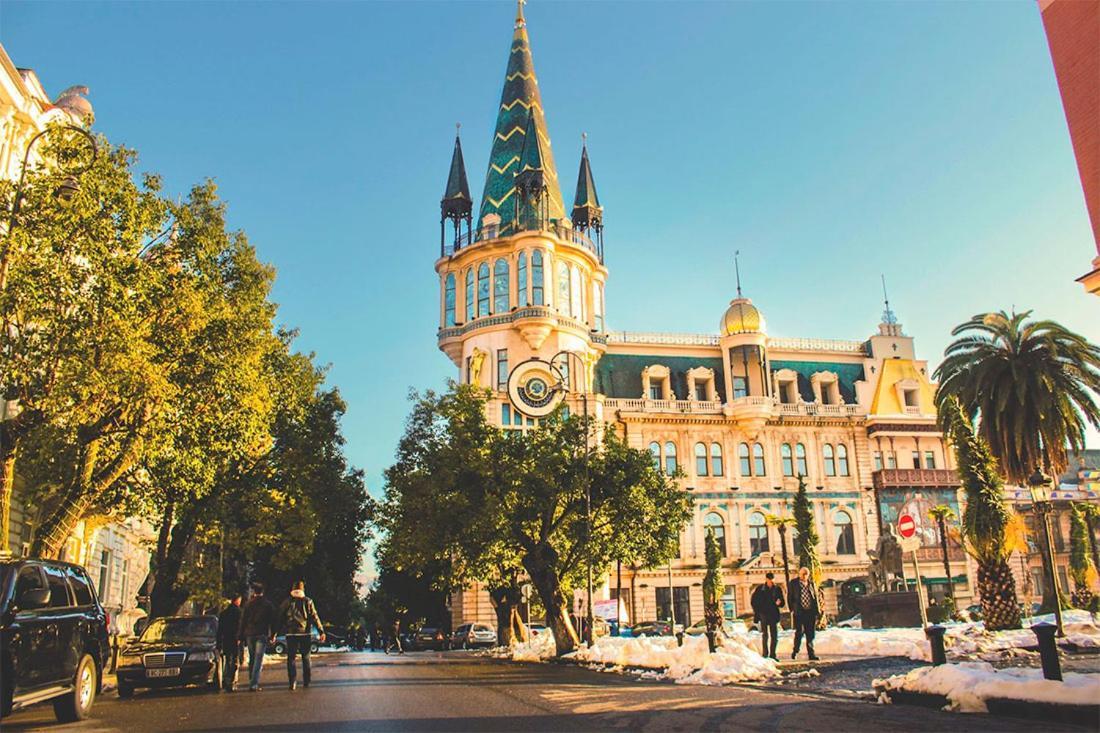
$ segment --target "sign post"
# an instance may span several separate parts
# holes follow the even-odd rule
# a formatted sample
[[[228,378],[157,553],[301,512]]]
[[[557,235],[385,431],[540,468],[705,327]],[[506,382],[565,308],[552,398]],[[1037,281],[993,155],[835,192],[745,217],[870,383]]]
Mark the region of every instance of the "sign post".
[[[921,544],[920,538],[916,534],[917,526],[914,517],[907,513],[901,513],[897,521],[897,530],[901,540],[900,544],[903,551],[910,552],[914,571],[921,620],[924,627],[928,627],[926,604],[917,555],[917,550]]]

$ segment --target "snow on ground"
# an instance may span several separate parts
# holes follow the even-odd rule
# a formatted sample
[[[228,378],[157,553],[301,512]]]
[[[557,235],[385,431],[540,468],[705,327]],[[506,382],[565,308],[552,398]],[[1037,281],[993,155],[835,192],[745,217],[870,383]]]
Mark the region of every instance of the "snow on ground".
[[[986,662],[963,662],[932,667],[920,667],[906,674],[873,681],[876,689],[900,690],[944,695],[949,699],[949,709],[965,712],[987,712],[986,699],[1002,698],[1052,703],[1095,705],[1100,701],[1100,674],[1066,673],[1062,682],[1044,679],[1041,670],[1022,668],[995,669]]]

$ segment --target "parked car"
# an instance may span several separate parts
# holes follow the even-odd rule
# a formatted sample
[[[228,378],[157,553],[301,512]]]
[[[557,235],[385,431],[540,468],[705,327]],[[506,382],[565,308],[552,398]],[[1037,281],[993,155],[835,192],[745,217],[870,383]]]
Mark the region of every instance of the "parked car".
[[[696,622],[687,628],[684,633],[692,636],[705,635],[707,630],[705,618]],[[725,636],[731,638],[737,633],[737,626],[732,621],[724,620],[721,627],[720,633]]]
[[[58,721],[69,722],[87,718],[97,693],[102,690],[102,671],[109,662],[110,652],[107,615],[97,598],[87,573],[82,566],[62,562],[32,559],[1,559],[0,564],[0,717],[40,702],[51,701]]]
[[[455,630],[451,637],[451,649],[468,649],[480,646],[495,646],[497,642],[497,635],[494,629],[485,624],[477,623],[462,624]]]
[[[275,637],[275,641],[271,648],[272,653],[279,655],[285,655],[288,647],[285,634],[280,634]],[[320,638],[316,629],[311,629],[311,640],[310,649],[311,653],[316,653],[320,647]],[[327,633],[326,635],[326,643],[328,640]]]
[[[835,623],[836,627],[841,628],[862,629],[862,623],[861,614],[857,614],[849,618]]]
[[[446,649],[448,645],[448,639],[442,629],[434,627],[421,627],[414,635],[412,648],[415,650],[433,650],[442,651]]]
[[[644,621],[633,625],[631,629],[633,637],[656,636],[668,636],[673,634],[673,628],[671,623],[666,621]]]
[[[138,639],[122,649],[119,654],[116,670],[119,698],[130,698],[138,687],[159,688],[203,684],[214,690],[219,689],[220,673],[220,660],[216,650],[218,619],[214,616],[175,616],[153,619]]]

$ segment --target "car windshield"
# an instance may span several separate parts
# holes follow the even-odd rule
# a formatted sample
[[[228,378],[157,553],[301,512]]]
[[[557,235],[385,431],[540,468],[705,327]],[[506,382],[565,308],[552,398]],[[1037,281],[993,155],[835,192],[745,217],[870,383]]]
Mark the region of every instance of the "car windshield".
[[[175,642],[213,639],[216,635],[217,629],[217,620],[210,618],[185,618],[165,619],[161,618],[154,621],[147,627],[141,637],[141,641],[148,642]]]

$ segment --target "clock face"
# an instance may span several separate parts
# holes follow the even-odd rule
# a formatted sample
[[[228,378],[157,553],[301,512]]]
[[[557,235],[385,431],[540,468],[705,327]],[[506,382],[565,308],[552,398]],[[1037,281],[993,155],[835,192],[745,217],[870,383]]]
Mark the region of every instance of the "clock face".
[[[533,359],[522,363],[513,370],[509,378],[508,390],[513,406],[526,416],[534,418],[543,417],[553,412],[564,397],[564,390],[560,387],[562,380],[550,364],[539,359]]]

